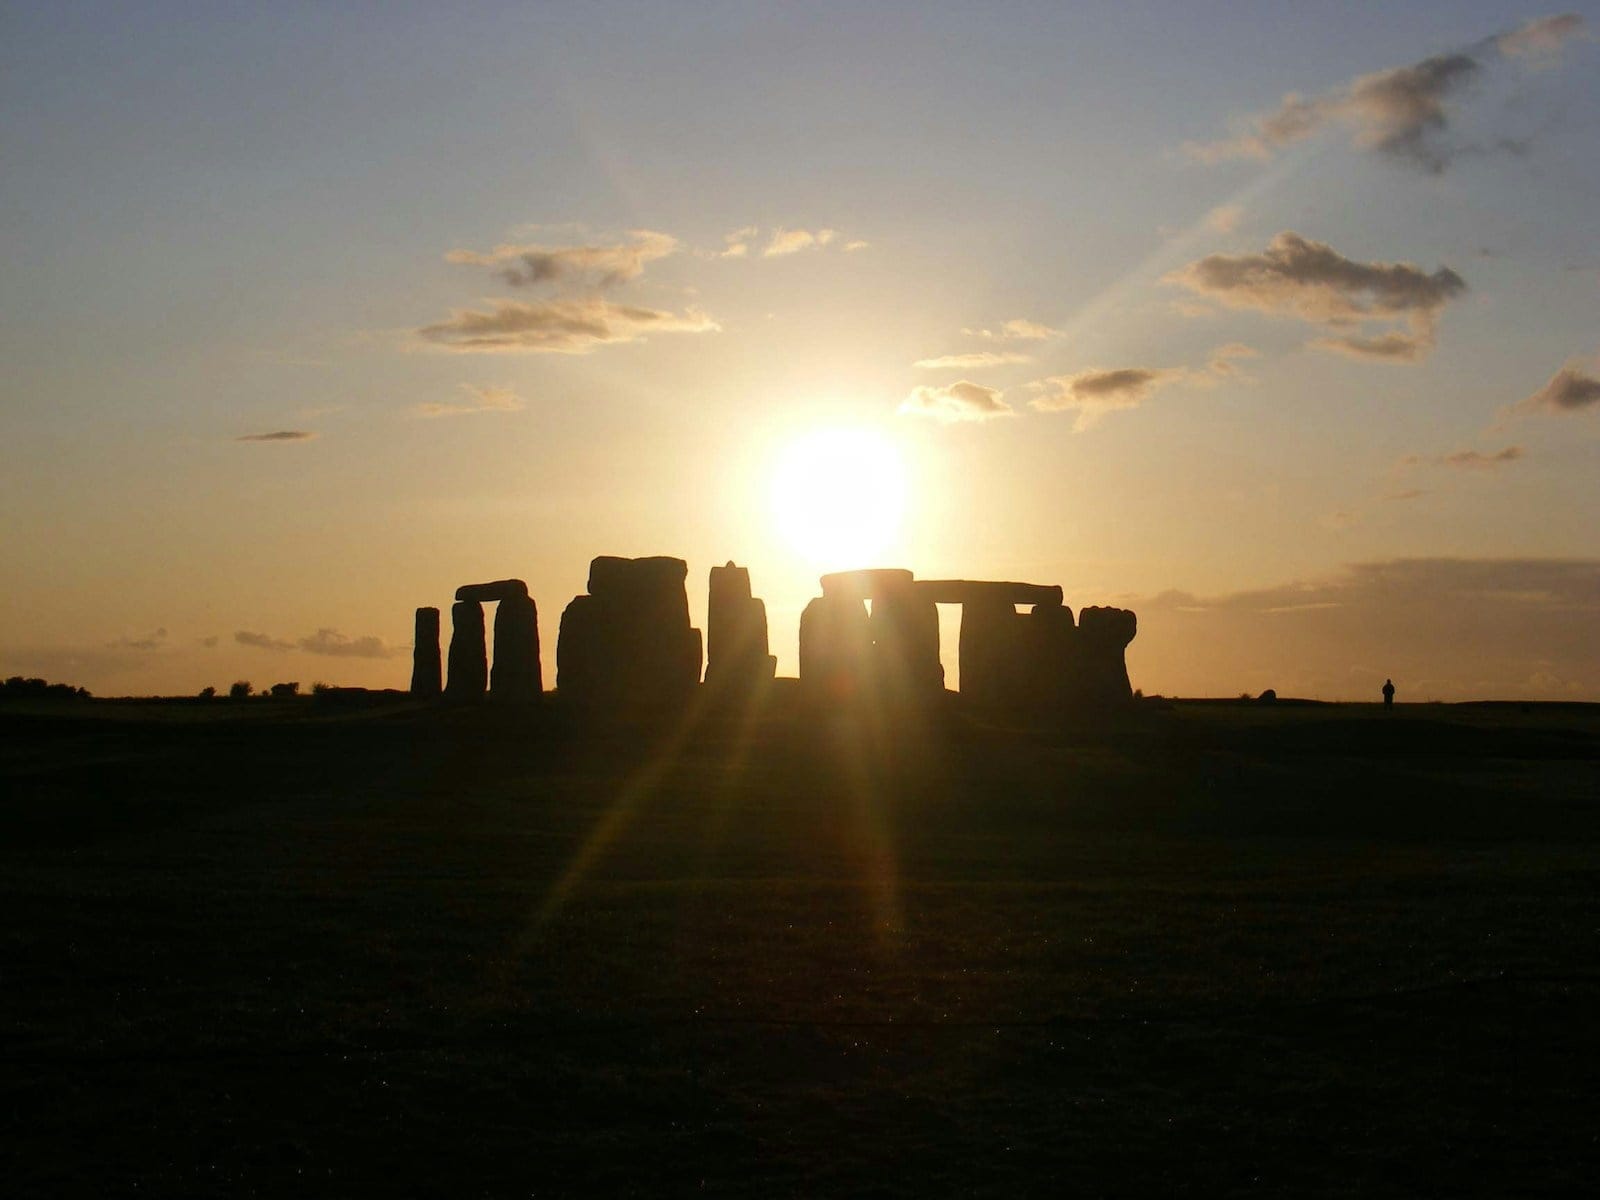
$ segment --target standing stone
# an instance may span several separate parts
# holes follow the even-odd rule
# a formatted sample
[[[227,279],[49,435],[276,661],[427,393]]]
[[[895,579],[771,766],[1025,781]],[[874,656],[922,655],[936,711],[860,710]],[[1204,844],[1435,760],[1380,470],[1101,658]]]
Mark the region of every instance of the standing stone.
[[[567,699],[596,708],[659,707],[686,702],[699,681],[703,656],[700,631],[690,627],[685,583],[688,565],[681,559],[662,557],[631,559],[603,556],[590,563],[589,595],[575,598],[563,614],[557,648],[557,689]]]
[[[773,678],[777,659],[768,653],[768,628],[764,601],[752,597],[748,570],[729,561],[724,567],[711,567],[708,590],[706,683],[722,689],[740,690],[756,686]]]
[[[452,608],[452,636],[449,648],[446,695],[453,700],[472,701],[483,697],[487,683],[487,659],[484,614],[481,604],[476,601],[457,601]]]
[[[1079,672],[1079,695],[1084,702],[1098,706],[1112,706],[1130,701],[1132,693],[1125,660],[1125,648],[1136,636],[1136,615],[1130,610],[1107,607],[1089,607],[1080,610],[1078,628]]]
[[[872,669],[875,686],[881,698],[892,704],[919,703],[943,691],[943,669],[939,659],[939,628],[936,604],[908,586],[892,586],[873,600],[870,621],[873,642]]]
[[[975,597],[962,604],[959,643],[960,692],[969,702],[990,707],[1010,706],[1021,702],[1022,675],[1026,668],[1026,618],[1018,615],[1013,604],[1003,596]]]
[[[799,622],[799,675],[802,692],[810,701],[820,704],[851,703],[861,698],[870,666],[872,634],[864,600],[836,594],[813,598],[803,611]]]
[[[490,690],[492,698],[516,701],[536,700],[542,693],[542,677],[536,603],[526,595],[509,594],[498,601],[494,625],[494,654]]]
[[[431,607],[421,607],[416,610],[414,632],[413,669],[410,691],[413,696],[426,699],[437,698],[441,692],[440,609]]]

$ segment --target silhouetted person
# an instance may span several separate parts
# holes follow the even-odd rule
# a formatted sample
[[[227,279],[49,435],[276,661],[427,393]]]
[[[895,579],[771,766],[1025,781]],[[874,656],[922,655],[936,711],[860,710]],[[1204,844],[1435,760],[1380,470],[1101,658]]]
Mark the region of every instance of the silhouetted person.
[[[1386,708],[1392,707],[1395,693],[1395,688],[1391,679],[1387,679],[1382,689],[1383,701]]]

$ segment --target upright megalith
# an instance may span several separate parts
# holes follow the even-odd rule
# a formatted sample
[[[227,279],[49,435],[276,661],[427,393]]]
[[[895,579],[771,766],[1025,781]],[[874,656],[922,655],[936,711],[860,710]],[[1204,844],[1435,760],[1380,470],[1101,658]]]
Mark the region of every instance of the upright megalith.
[[[1132,694],[1125,658],[1125,648],[1136,637],[1137,621],[1134,611],[1113,607],[1087,607],[1080,611],[1078,623],[1076,698],[1090,705],[1113,705],[1130,701]]]
[[[894,704],[923,701],[943,690],[943,671],[938,658],[939,640],[937,610],[933,599],[917,591],[911,571],[901,569],[873,569],[824,575],[821,580],[823,595],[810,602],[802,615],[800,631],[800,676],[803,691],[816,702],[835,702],[860,699]]]
[[[720,692],[747,690],[774,678],[777,658],[768,653],[768,626],[764,601],[752,597],[749,570],[730,561],[725,566],[710,568],[708,588],[706,683]]]
[[[681,559],[662,557],[628,559],[602,555],[591,562],[587,595],[574,598],[562,615],[557,647],[557,690],[565,699],[594,708],[656,707],[685,702],[699,681],[702,661],[701,633],[689,625],[686,584],[687,564]]]
[[[452,608],[452,634],[448,655],[448,671],[445,695],[452,700],[469,701],[482,698],[487,684],[487,659],[484,614],[481,604],[474,600],[456,601]]]
[[[872,640],[869,617],[864,599],[838,595],[825,595],[811,600],[802,612],[799,624],[799,676],[802,692],[812,703],[833,704],[852,702],[862,695],[869,671]]]
[[[537,699],[542,693],[542,676],[536,602],[524,593],[508,595],[498,601],[494,624],[494,653],[489,695],[495,699],[522,701]]]
[[[437,698],[441,693],[440,609],[432,607],[419,607],[415,613],[413,652],[413,668],[410,691],[413,696],[426,699]]]

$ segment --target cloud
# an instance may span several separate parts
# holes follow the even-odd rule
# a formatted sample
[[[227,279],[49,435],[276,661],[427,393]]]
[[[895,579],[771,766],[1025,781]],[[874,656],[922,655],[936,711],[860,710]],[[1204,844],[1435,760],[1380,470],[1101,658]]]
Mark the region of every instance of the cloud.
[[[1012,407],[1001,399],[1002,391],[963,381],[940,387],[921,385],[914,388],[897,410],[901,414],[931,417],[941,422],[982,421],[1014,415]]]
[[[1063,332],[1043,324],[1023,318],[1014,318],[1004,322],[998,330],[963,328],[963,334],[996,340],[1046,340],[1064,336]]]
[[[1203,298],[1236,309],[1251,310],[1346,330],[1372,323],[1392,326],[1373,335],[1351,331],[1313,341],[1312,346],[1358,356],[1404,362],[1420,361],[1432,347],[1437,316],[1448,303],[1466,291],[1466,282],[1453,270],[1444,266],[1431,273],[1407,262],[1362,262],[1346,258],[1329,246],[1287,230],[1277,235],[1261,254],[1207,256],[1166,275],[1163,281],[1185,288]]]
[[[1033,361],[1029,355],[1012,352],[986,352],[954,354],[919,360],[913,364],[917,368],[934,370],[941,369],[962,370],[1029,362]]]
[[[1213,208],[1205,217],[1203,223],[1206,229],[1214,233],[1225,234],[1234,232],[1242,219],[1244,211],[1242,206],[1235,204],[1227,204]]]
[[[1354,335],[1318,338],[1309,343],[1312,347],[1360,359],[1406,363],[1419,362],[1428,356],[1434,344],[1432,327],[1425,327],[1414,332],[1393,331],[1373,337]]]
[[[482,387],[464,383],[457,386],[468,398],[457,402],[430,402],[417,405],[413,410],[414,415],[423,418],[434,418],[490,412],[512,412],[522,410],[526,405],[526,401],[510,388],[493,386]]]
[[[235,632],[234,639],[238,644],[254,648],[280,652],[288,651],[294,649],[294,643],[274,638],[267,634],[240,630]]]
[[[299,639],[298,648],[308,653],[336,657],[351,657],[380,659],[394,656],[400,650],[385,645],[380,639],[374,636],[364,636],[351,639],[331,628],[321,628],[313,635]]]
[[[1485,454],[1475,450],[1463,450],[1439,457],[1435,462],[1439,465],[1457,468],[1492,470],[1511,462],[1521,459],[1526,455],[1522,447],[1513,445],[1491,454]]]
[[[867,240],[856,239],[846,242],[842,248],[847,252],[853,252],[869,248],[870,244]]]
[[[386,645],[376,636],[349,638],[332,628],[322,628],[312,635],[293,641],[278,638],[262,633],[239,631],[234,634],[234,640],[242,645],[281,653],[296,650],[324,656],[369,658],[378,659],[391,657],[400,651]]]
[[[1393,677],[1403,699],[1600,699],[1600,658],[1593,653],[1593,631],[1600,619],[1600,560],[1422,558],[1353,563],[1334,573],[1264,588],[1203,597],[1177,591],[1128,601],[1139,612],[1140,636],[1129,648],[1129,665],[1137,687],[1174,694],[1230,694],[1272,686],[1282,695],[1375,700],[1386,676]],[[1558,688],[1535,678],[1541,674],[1558,676]]]
[[[714,256],[725,258],[742,258],[747,256],[751,241],[760,233],[757,226],[747,226],[724,235],[725,249]]]
[[[141,637],[117,639],[106,644],[108,649],[123,649],[144,652],[155,651],[165,647],[169,631],[163,627]]]
[[[1584,18],[1575,12],[1532,19],[1518,28],[1497,36],[1492,41],[1501,54],[1509,58],[1547,60],[1558,53],[1568,40],[1584,35]]]
[[[1426,489],[1411,488],[1400,490],[1385,496],[1384,500],[1404,502],[1429,494]]]
[[[1546,385],[1514,406],[1518,409],[1566,413],[1585,411],[1600,404],[1600,379],[1570,364],[1557,372]]]
[[[630,281],[638,277],[649,262],[672,255],[678,248],[677,239],[666,234],[648,230],[634,230],[627,235],[632,240],[610,244],[596,244],[555,247],[536,245],[503,244],[486,253],[464,250],[449,251],[445,257],[451,263],[492,267],[499,278],[511,286],[521,287],[578,282],[607,287]]]
[[[1566,41],[1582,33],[1583,20],[1575,14],[1540,18],[1463,50],[1356,77],[1345,84],[1313,96],[1287,93],[1275,109],[1247,118],[1233,136],[1218,141],[1185,143],[1186,152],[1207,164],[1234,159],[1264,159],[1334,123],[1348,129],[1356,148],[1376,152],[1432,173],[1442,172],[1463,149],[1446,141],[1455,102],[1484,69],[1492,49],[1502,57],[1548,62]],[[1493,148],[1510,150],[1515,144],[1497,143]]]
[[[631,342],[652,333],[720,331],[720,325],[702,311],[692,308],[681,314],[635,306],[621,305],[593,297],[584,299],[535,302],[497,301],[490,311],[458,310],[449,319],[417,330],[422,340],[459,352],[516,352],[581,354],[603,345]]]
[[[1110,411],[1137,407],[1164,383],[1184,373],[1172,368],[1126,367],[1114,369],[1092,369],[1069,375],[1051,377],[1033,386],[1040,394],[1030,401],[1030,407],[1042,412],[1076,410],[1078,414],[1074,427],[1076,433],[1091,427]]]
[[[1235,360],[1259,357],[1259,352],[1244,343],[1232,342],[1217,347],[1212,350],[1205,369],[1212,375],[1221,378],[1232,377],[1240,374]]]
[[[809,249],[828,245],[838,237],[838,231],[830,228],[825,228],[814,232],[803,229],[790,229],[780,228],[775,230],[768,244],[762,251],[763,257],[778,257],[790,255]]]
[[[312,440],[318,436],[315,432],[299,430],[282,430],[278,431],[257,433],[238,436],[234,440],[241,442],[258,442],[263,443],[294,442]]]
[[[214,648],[218,645],[219,637],[215,635],[209,635],[199,639],[199,644],[205,648]]]

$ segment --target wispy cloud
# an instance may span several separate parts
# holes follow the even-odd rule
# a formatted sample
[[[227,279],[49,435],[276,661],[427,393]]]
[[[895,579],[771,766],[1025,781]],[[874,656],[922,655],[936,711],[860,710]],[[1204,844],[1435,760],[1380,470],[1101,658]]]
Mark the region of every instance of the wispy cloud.
[[[759,234],[759,228],[755,226],[747,226],[724,234],[724,249],[714,257],[731,258],[743,258],[747,256],[752,242]]]
[[[791,255],[805,250],[827,246],[838,237],[838,231],[829,227],[817,230],[779,228],[775,230],[762,253],[763,257],[778,257]]]
[[[284,652],[294,649],[294,642],[278,639],[264,633],[240,630],[235,632],[234,639],[236,643],[249,647],[278,652]]]
[[[914,388],[898,408],[900,414],[929,417],[945,423],[966,422],[979,422],[1013,415],[1013,408],[1003,400],[1001,391],[964,380],[947,386],[920,385]]]
[[[314,432],[301,430],[280,430],[278,431],[255,433],[238,436],[234,440],[241,442],[261,443],[299,442],[315,439],[318,435]]]
[[[696,333],[720,331],[721,326],[704,312],[692,308],[681,314],[637,306],[616,304],[596,297],[536,302],[497,301],[490,310],[459,310],[448,319],[416,331],[423,341],[457,352],[504,352],[584,354],[599,346],[632,342],[653,333]]]
[[[382,640],[374,636],[348,637],[331,628],[321,628],[313,635],[299,639],[297,643],[298,648],[308,653],[334,657],[349,657],[381,659],[391,657],[400,652],[399,648],[387,646]]]
[[[1062,331],[1041,323],[1024,318],[1014,318],[1004,322],[998,329],[978,328],[967,328],[961,331],[965,334],[993,340],[1047,340],[1065,336]]]
[[[382,640],[374,636],[350,638],[331,628],[322,628],[312,635],[292,641],[257,632],[237,631],[234,635],[234,641],[241,645],[281,653],[297,650],[322,656],[369,658],[377,659],[388,658],[400,653],[400,649],[386,645]]]
[[[1312,342],[1312,346],[1356,356],[1398,362],[1420,361],[1433,347],[1437,316],[1446,305],[1466,291],[1466,282],[1453,270],[1444,266],[1431,273],[1406,262],[1361,262],[1342,255],[1329,246],[1287,230],[1277,235],[1262,254],[1207,256],[1165,276],[1164,280],[1224,306],[1297,319],[1325,326],[1331,333]],[[1371,335],[1360,328],[1371,323],[1381,327]]]
[[[1521,446],[1513,445],[1496,452],[1486,454],[1476,450],[1463,450],[1441,456],[1433,460],[1436,464],[1447,467],[1480,470],[1492,470],[1524,458],[1526,453]]]
[[[1440,455],[1409,454],[1399,459],[1396,465],[1399,470],[1424,466],[1433,466],[1475,469],[1492,469],[1510,462],[1517,461],[1525,456],[1525,450],[1517,444],[1492,453],[1485,453],[1471,448]]]
[[[1544,61],[1557,54],[1568,41],[1584,35],[1585,25],[1583,17],[1575,13],[1566,13],[1533,19],[1514,29],[1493,38],[1494,46],[1506,57]]]
[[[163,627],[143,636],[120,638],[107,643],[107,649],[120,649],[147,652],[163,649],[167,644],[168,630]]]
[[[1038,393],[1029,403],[1032,408],[1040,412],[1077,411],[1074,433],[1089,429],[1111,411],[1138,407],[1163,384],[1183,375],[1181,368],[1124,367],[1112,369],[1092,369],[1068,375],[1055,376],[1031,385]]]
[[[674,254],[680,245],[675,237],[650,230],[634,230],[622,242],[560,246],[503,244],[486,253],[455,249],[446,254],[447,262],[490,267],[502,281],[512,286],[523,287],[545,284],[580,283],[608,287],[636,279],[650,262]]]
[[[1549,63],[1565,43],[1583,32],[1584,22],[1576,13],[1536,19],[1457,52],[1434,56],[1412,64],[1369,73],[1312,97],[1289,92],[1273,110],[1246,118],[1231,137],[1215,141],[1186,143],[1185,151],[1203,162],[1266,158],[1334,123],[1349,129],[1356,148],[1373,151],[1432,173],[1442,172],[1462,150],[1481,151],[1485,148],[1452,145],[1446,138],[1457,100],[1495,56]]]
[[[525,400],[510,388],[493,386],[484,387],[464,383],[457,386],[466,399],[450,402],[430,402],[419,404],[412,410],[415,416],[423,418],[435,418],[494,412],[512,412],[522,410],[526,405]]]
[[[1212,349],[1205,368],[1211,375],[1220,378],[1236,377],[1241,373],[1236,361],[1242,359],[1250,359],[1259,357],[1259,352],[1252,347],[1238,342],[1231,342]]]
[[[1572,413],[1590,410],[1600,406],[1600,377],[1590,374],[1579,365],[1569,364],[1556,373],[1542,388],[1512,407],[1517,410],[1559,413]]]
[[[967,370],[1011,364],[1032,362],[1031,356],[1014,352],[984,352],[953,354],[919,360],[913,364],[917,368],[935,370],[942,369]]]
[[[1244,215],[1243,206],[1236,204],[1225,204],[1212,209],[1205,217],[1203,223],[1206,229],[1213,233],[1226,234],[1234,232],[1238,227]]]

